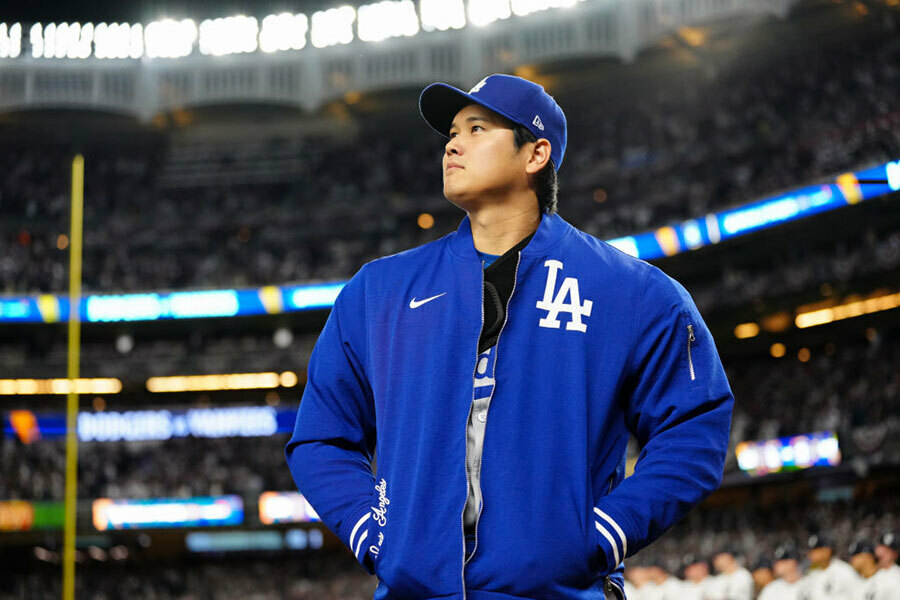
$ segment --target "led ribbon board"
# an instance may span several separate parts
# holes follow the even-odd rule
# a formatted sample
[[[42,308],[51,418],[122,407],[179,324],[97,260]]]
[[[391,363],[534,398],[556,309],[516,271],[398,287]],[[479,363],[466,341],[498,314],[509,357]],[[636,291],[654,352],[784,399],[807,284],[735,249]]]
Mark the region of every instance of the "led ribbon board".
[[[17,500],[13,501],[0,501],[0,532],[27,531],[45,529],[62,529],[64,522],[64,506],[62,502],[35,502]]]
[[[244,515],[243,502],[239,496],[230,495],[226,496],[198,497],[187,499],[164,498],[156,499],[125,499],[115,500],[107,498],[96,499],[93,503],[93,524],[97,530],[191,527],[229,526],[242,524]]]
[[[900,160],[860,171],[841,175],[833,182],[821,185],[802,187],[789,192],[673,225],[630,236],[609,240],[610,244],[631,255],[646,260],[651,260],[674,255],[724,241],[728,239],[777,226],[784,223],[886,195],[900,190]]]
[[[754,476],[785,471],[794,471],[817,466],[838,466],[842,460],[837,437],[833,432],[826,431],[811,434],[807,434],[762,441],[744,442],[737,445],[736,454],[740,469]]]
[[[310,522],[315,522],[321,520],[316,512],[306,499],[298,492],[265,492],[259,496],[258,504],[260,521],[264,524]]]
[[[184,410],[180,411],[160,410],[79,412],[77,427],[79,441],[84,442],[165,440],[189,436],[198,438],[247,437],[270,436],[277,433],[289,433],[293,431],[296,417],[296,407],[276,411],[270,406],[250,406]],[[35,414],[37,439],[57,438],[65,435],[66,427],[65,414]],[[13,420],[13,411],[4,415],[3,430],[6,437],[14,437],[19,433]]]
[[[610,244],[637,258],[651,260],[674,255],[813,215],[900,191],[900,160],[863,170],[840,175],[833,182],[799,188],[790,192],[651,231],[609,240]],[[268,286],[260,288],[111,295],[88,295],[81,299],[79,309],[83,322],[110,322],[247,316],[330,308],[346,281],[326,284]],[[67,321],[70,309],[68,297],[61,295],[17,296],[0,298],[0,322],[47,323]]]

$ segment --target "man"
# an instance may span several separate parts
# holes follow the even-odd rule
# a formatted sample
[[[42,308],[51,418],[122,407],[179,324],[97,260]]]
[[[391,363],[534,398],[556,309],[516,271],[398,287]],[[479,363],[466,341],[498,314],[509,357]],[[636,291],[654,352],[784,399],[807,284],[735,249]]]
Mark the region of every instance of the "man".
[[[683,582],[677,578],[669,574],[661,561],[655,560],[648,566],[648,575],[649,579],[653,584],[652,590],[647,593],[643,594],[641,600],[683,600]]]
[[[896,565],[900,554],[900,533],[888,532],[881,536],[878,544],[876,545],[875,552],[878,563],[879,569],[887,570],[893,573],[895,577],[900,577],[900,566]]]
[[[802,600],[841,600],[853,597],[860,584],[859,578],[854,570],[850,565],[834,556],[834,544],[828,535],[820,533],[810,536],[808,543],[808,548],[807,556],[810,563],[810,570],[806,577],[800,596]]]
[[[851,565],[863,579],[863,583],[856,596],[858,600],[900,600],[900,576],[887,569],[880,569],[876,561],[874,545],[868,541],[860,540],[850,546]]]
[[[556,213],[556,178],[566,147],[566,120],[560,107],[540,86],[516,77],[492,74],[466,93],[445,84],[434,84],[423,91],[419,108],[428,124],[449,138],[443,153],[443,191],[448,200],[467,212],[457,231],[428,244],[367,263],[342,289],[311,355],[306,386],[286,454],[295,482],[326,524],[379,579],[375,598],[407,599],[595,598],[623,594],[623,560],[651,542],[718,486],[722,476],[733,398],[712,339],[687,291],[660,271],[572,227]],[[634,474],[625,480],[625,449],[631,432],[644,447]]]
[[[715,600],[753,600],[754,582],[751,573],[738,562],[736,557],[739,551],[732,549],[725,549],[715,554],[713,558],[713,565],[717,575],[710,590],[710,599]]]
[[[655,594],[655,584],[651,582],[648,567],[631,563],[624,569],[624,587],[625,597],[629,600],[646,600]]]
[[[754,597],[757,597],[761,592],[764,589],[774,581],[773,565],[769,559],[760,557],[755,561],[750,571],[754,583],[755,593]]]
[[[711,582],[709,564],[708,560],[692,554],[687,554],[683,560],[684,570],[684,577],[685,583],[683,589],[685,600],[709,600],[709,588]]]
[[[761,591],[758,600],[797,600],[800,592],[801,581],[803,577],[799,562],[800,556],[793,544],[784,544],[776,548],[774,557],[773,570],[776,579]]]

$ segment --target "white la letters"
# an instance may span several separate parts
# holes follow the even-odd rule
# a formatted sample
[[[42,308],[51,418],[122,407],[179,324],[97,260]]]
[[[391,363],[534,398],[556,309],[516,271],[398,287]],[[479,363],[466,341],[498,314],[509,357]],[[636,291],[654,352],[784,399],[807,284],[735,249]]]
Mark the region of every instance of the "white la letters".
[[[544,262],[544,266],[548,267],[548,274],[543,299],[536,303],[537,308],[548,311],[547,315],[539,320],[539,326],[547,328],[560,329],[560,323],[558,316],[560,312],[569,312],[572,319],[566,323],[566,329],[575,331],[586,332],[586,327],[581,318],[590,316],[593,304],[591,300],[586,300],[582,303],[580,299],[578,280],[573,277],[566,277],[563,281],[558,293],[554,296],[558,271],[564,267],[562,262],[551,259]],[[570,302],[565,302],[568,296]]]

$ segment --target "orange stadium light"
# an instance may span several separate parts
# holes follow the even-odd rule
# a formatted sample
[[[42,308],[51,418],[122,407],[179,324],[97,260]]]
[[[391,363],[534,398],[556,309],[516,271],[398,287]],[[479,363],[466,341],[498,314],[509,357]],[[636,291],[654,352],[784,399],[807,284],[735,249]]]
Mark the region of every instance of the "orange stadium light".
[[[735,337],[739,339],[746,339],[755,337],[759,334],[760,328],[758,324],[753,322],[739,324],[735,327],[734,332]]]
[[[79,394],[116,394],[122,391],[122,382],[115,378],[77,378],[75,379],[0,379],[0,395],[66,395],[71,392]]]
[[[274,372],[206,375],[191,375],[160,377],[152,377],[147,380],[146,387],[150,392],[159,393],[256,389],[270,389],[280,387],[294,387],[299,380],[298,375],[290,370],[279,374]]]
[[[846,302],[830,307],[810,311],[798,312],[795,318],[795,323],[798,328],[806,328],[825,324],[854,317],[897,308],[900,304],[900,293],[873,295],[866,299],[860,299]]]

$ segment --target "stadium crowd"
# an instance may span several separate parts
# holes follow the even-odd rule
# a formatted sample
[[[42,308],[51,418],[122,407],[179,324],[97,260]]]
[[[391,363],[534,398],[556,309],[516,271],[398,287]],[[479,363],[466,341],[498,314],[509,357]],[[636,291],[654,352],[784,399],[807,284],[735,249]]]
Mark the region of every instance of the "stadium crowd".
[[[806,363],[795,357],[763,358],[725,363],[736,400],[726,472],[738,472],[734,449],[742,441],[762,440],[820,431],[833,431],[839,437],[843,461],[861,459],[872,464],[900,464],[900,358],[900,339],[888,333],[872,329],[870,339],[832,344],[811,351]],[[268,438],[176,439],[153,442],[92,442],[80,444],[80,489],[86,497],[154,497],[215,495],[229,492],[255,498],[263,490],[294,490],[289,472],[281,460],[288,434],[277,434]],[[0,479],[0,498],[57,499],[63,497],[64,445],[61,440],[47,439],[24,446],[17,438],[0,438],[0,465],[5,476]],[[632,444],[631,453],[635,457],[640,449]],[[285,406],[295,406],[285,398]],[[300,395],[299,388],[289,393]],[[110,410],[127,410],[111,406]]]
[[[829,600],[849,599],[870,600],[895,600],[900,598],[900,567],[897,563],[900,547],[900,534],[889,531],[874,537],[861,537],[857,531],[852,543],[840,544],[828,533],[820,531],[806,536],[801,545],[789,538],[770,552],[755,552],[757,558],[750,561],[744,560],[748,553],[733,543],[717,547],[708,554],[683,553],[683,546],[664,556],[662,550],[653,545],[653,558],[645,557],[642,551],[626,568],[626,597],[630,600]],[[746,528],[729,533],[752,537],[762,532],[773,532],[772,527]],[[674,561],[679,567],[666,567]],[[784,529],[776,532],[784,536]]]
[[[353,562],[352,557],[319,556],[308,554],[301,557],[256,559],[207,560],[197,559],[177,564],[111,564],[107,562],[79,566],[76,582],[76,597],[85,600],[220,600],[238,598],[249,600],[371,600],[377,582]],[[40,568],[0,581],[0,600],[48,600],[61,598],[61,584],[58,565],[44,565]],[[58,563],[58,553],[49,552],[50,562]]]
[[[804,51],[774,64],[747,66],[723,73],[704,85],[652,84],[635,98],[599,103],[560,97],[569,110],[570,141],[561,175],[560,213],[570,222],[599,237],[609,239],[698,216],[859,167],[900,158],[900,115],[894,101],[900,69],[900,39],[890,25],[856,45]],[[205,185],[163,183],[165,150],[150,153],[98,146],[87,151],[84,287],[86,291],[125,291],[255,285],[348,277],[366,261],[423,243],[455,227],[461,215],[440,196],[439,138],[392,131],[352,142],[319,139],[299,140],[295,145],[299,166],[290,178],[268,183],[216,185],[214,176]],[[64,152],[10,145],[0,159],[0,293],[61,292],[67,285],[63,233],[67,228],[68,163]],[[229,152],[227,145],[207,161],[222,182],[246,149],[242,140]],[[415,224],[416,215],[425,209],[435,213],[439,225],[425,232]],[[273,139],[259,148],[263,154],[279,144]]]
[[[626,592],[628,600],[895,600],[900,598],[900,534],[897,530],[898,500],[883,498],[859,505],[842,502],[811,507],[801,504],[755,509],[750,506],[696,511],[665,536],[626,561]],[[309,553],[293,557],[245,558],[195,557],[181,563],[109,562],[105,554],[95,560],[79,552],[78,597],[88,600],[115,600],[140,597],[155,600],[208,600],[239,597],[251,600],[353,600],[371,598],[377,579],[366,575],[348,552],[342,555]],[[59,597],[59,570],[49,571],[49,565],[37,563],[0,582],[0,600],[34,600]],[[41,548],[41,561],[58,565],[59,552]]]

